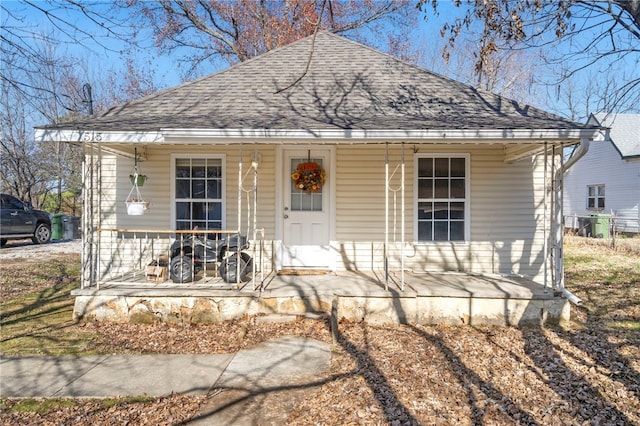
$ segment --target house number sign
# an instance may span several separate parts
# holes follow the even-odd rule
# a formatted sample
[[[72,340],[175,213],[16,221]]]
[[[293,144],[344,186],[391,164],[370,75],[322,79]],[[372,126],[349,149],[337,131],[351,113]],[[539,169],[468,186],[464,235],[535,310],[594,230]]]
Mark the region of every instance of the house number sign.
[[[83,132],[82,135],[82,141],[85,142],[101,142],[102,140],[102,133],[100,132]]]

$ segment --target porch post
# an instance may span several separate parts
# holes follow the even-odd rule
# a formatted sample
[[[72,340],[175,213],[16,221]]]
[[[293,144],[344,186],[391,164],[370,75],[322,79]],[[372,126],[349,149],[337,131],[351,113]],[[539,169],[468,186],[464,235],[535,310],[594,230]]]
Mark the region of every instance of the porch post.
[[[259,156],[258,149],[254,149],[254,157],[252,162],[253,174],[253,216],[252,221],[253,225],[252,234],[253,241],[252,244],[253,248],[252,252],[253,256],[252,267],[252,280],[254,292],[256,289],[256,254],[257,232],[257,200],[258,176]],[[262,262],[260,269],[262,275]]]
[[[401,290],[404,291],[405,279],[405,257],[404,253],[405,249],[405,144],[406,143],[402,142],[402,146],[401,183],[401,245]]]
[[[388,141],[385,144],[386,151],[385,149],[385,232],[384,255],[384,265],[383,265],[385,272],[385,290],[388,291],[388,250],[389,218],[389,164]]]
[[[562,212],[563,200],[562,196],[563,192],[563,178],[566,171],[589,151],[590,141],[587,139],[581,139],[580,145],[569,159],[565,165],[564,158],[561,151],[561,167],[554,171],[554,194],[555,198],[554,207],[554,223],[555,229],[554,251],[553,255],[555,276],[553,282],[554,290],[560,291],[566,295],[569,293],[564,287],[564,271],[563,248],[563,219]],[[555,145],[553,155],[554,160],[553,164],[555,165]]]
[[[547,292],[548,282],[548,263],[549,261],[548,244],[549,235],[548,230],[548,193],[549,189],[548,180],[548,144],[545,140],[544,147],[544,165],[543,188],[543,201],[544,205],[543,226],[543,235],[544,241],[543,245],[544,255],[544,291]]]
[[[84,198],[82,220],[82,235],[81,258],[82,265],[81,276],[81,289],[85,289],[91,282],[91,247],[90,243],[92,239],[91,218],[91,213],[92,193],[88,190],[92,189],[92,185],[86,181],[92,181],[92,177],[90,174],[93,170],[93,148],[89,145],[83,144],[83,149],[84,157],[82,165],[83,169],[82,174],[82,193]]]
[[[237,226],[238,234],[242,233],[241,232],[241,216],[242,194],[242,173],[243,169],[242,148],[242,143],[240,143],[239,153],[238,172],[238,188],[237,211]]]
[[[553,285],[555,291],[561,291],[564,287],[564,273],[563,250],[562,207],[563,204],[561,195],[563,183],[564,167],[564,161],[561,148],[560,161],[560,166],[555,173],[554,204],[554,218],[553,222],[554,230],[554,265],[555,271]],[[555,145],[553,151],[554,165],[556,157]]]
[[[242,148],[242,143],[240,143],[239,156],[239,160],[238,181],[238,185],[237,228],[237,245],[237,249],[236,254],[237,258],[236,265],[236,274],[237,280],[236,285],[236,289],[238,289],[240,284],[240,273],[241,261],[240,263],[241,256],[240,252],[241,248],[240,242],[241,226],[241,212],[242,200],[243,184],[242,173],[243,169]],[[248,210],[249,212],[249,206],[247,206]]]
[[[102,168],[102,146],[98,141],[98,157],[96,173],[97,191],[97,206],[98,206],[96,227],[94,229],[94,233],[97,228],[97,235],[95,249],[91,248],[94,253],[94,260],[96,263],[95,271],[96,276],[94,277],[97,289],[102,278],[101,273],[101,261],[100,257],[101,249],[101,233],[102,225],[101,221],[102,215],[102,190],[101,188],[102,176],[101,172]]]

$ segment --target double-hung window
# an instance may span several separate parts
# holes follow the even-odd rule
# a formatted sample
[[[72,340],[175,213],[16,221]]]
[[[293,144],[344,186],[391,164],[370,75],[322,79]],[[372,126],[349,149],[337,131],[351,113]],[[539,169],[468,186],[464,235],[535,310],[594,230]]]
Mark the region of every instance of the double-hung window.
[[[222,156],[209,157],[199,156],[195,157],[183,156],[175,156],[173,160],[174,178],[175,226],[177,230],[186,230],[195,228],[208,230],[215,229],[224,229],[224,162]]]
[[[592,210],[603,210],[605,207],[605,185],[601,184],[602,185],[587,185],[587,209]]]
[[[469,196],[468,192],[469,174],[469,155],[419,155],[416,159],[416,180],[417,196],[416,207],[417,211],[416,218],[417,240],[421,242],[440,241],[462,242],[469,240]]]

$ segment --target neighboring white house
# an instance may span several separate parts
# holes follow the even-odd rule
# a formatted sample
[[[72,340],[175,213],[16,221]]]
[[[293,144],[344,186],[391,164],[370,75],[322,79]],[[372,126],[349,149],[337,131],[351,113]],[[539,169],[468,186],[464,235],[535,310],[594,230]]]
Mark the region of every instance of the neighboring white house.
[[[354,271],[391,269],[417,272],[446,271],[479,274],[517,274],[562,287],[561,208],[558,197],[564,172],[559,160],[563,148],[581,143],[581,152],[601,131],[598,125],[577,123],[441,76],[333,34],[322,32],[204,78],[117,107],[99,116],[41,127],[37,133],[40,140],[83,144],[86,154],[85,267],[84,286],[94,286],[112,271],[126,271],[145,266],[145,256],[168,244],[164,239],[173,230],[198,229],[227,229],[255,236],[256,229],[265,230],[262,242],[274,270],[305,268]],[[125,200],[131,197],[130,175],[137,155],[148,178],[141,191],[152,203],[143,216],[127,214]],[[317,173],[308,185],[299,179],[316,169]],[[143,232],[152,237],[142,243],[137,239]],[[137,252],[125,244],[135,238]]]
[[[582,235],[597,235],[591,227],[591,217],[595,214],[612,215],[616,231],[636,233],[640,232],[640,114],[595,114],[590,118],[589,123],[609,128],[609,140],[592,145],[586,155],[567,171],[564,180],[564,204],[565,226],[570,228],[579,229]]]

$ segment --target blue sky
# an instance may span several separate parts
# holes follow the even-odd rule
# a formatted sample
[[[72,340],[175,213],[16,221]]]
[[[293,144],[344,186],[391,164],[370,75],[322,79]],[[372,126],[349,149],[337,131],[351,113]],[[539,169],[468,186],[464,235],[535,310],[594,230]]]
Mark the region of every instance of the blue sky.
[[[94,35],[97,41],[110,49],[106,50],[88,37],[80,35],[84,39],[81,46],[71,43],[62,43],[56,47],[59,55],[71,55],[82,59],[92,79],[104,78],[108,69],[124,71],[124,63],[121,52],[129,47],[110,36],[105,30],[90,22],[86,17],[76,13],[64,17]],[[459,13],[459,11],[446,3],[440,3],[440,18],[431,18],[426,21],[420,17],[412,41],[421,54],[419,65],[456,79],[464,81],[473,81],[468,69],[472,65],[468,60],[474,48],[468,48],[447,66],[440,56],[440,49],[444,42],[439,33],[443,19],[451,17],[451,13]],[[529,52],[522,66],[534,68],[537,81],[532,84],[525,82],[515,91],[507,96],[566,116],[570,115],[563,105],[562,92],[571,86],[566,82],[559,86],[546,86],[539,84],[543,75],[545,79],[553,79],[553,70],[545,67]],[[153,44],[149,33],[148,45],[134,54],[138,64],[153,73],[156,86],[161,89],[181,83],[181,74],[178,61],[173,57],[159,56]],[[20,25],[28,25],[30,29],[44,32],[55,31],[59,34],[43,13],[14,0],[3,0],[3,7],[16,12],[17,17],[22,16],[26,19]],[[580,97],[586,91],[588,86],[594,84],[593,74],[583,73],[571,83]],[[615,71],[620,75],[637,76],[637,64],[627,64]],[[213,72],[227,67],[223,62],[212,67],[209,71]],[[606,69],[595,76],[605,78]],[[464,68],[455,68],[458,62],[466,64]],[[101,3],[105,8],[109,8],[109,2]],[[2,23],[7,17],[3,16]],[[516,61],[515,67],[519,66]]]

